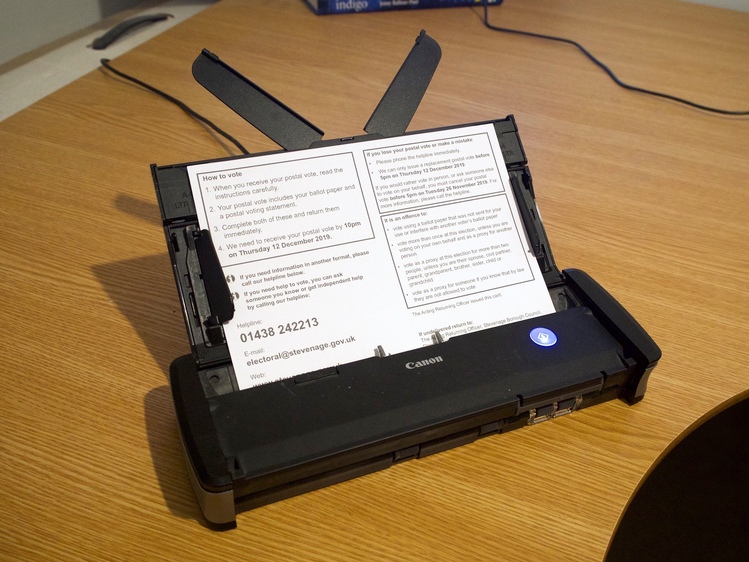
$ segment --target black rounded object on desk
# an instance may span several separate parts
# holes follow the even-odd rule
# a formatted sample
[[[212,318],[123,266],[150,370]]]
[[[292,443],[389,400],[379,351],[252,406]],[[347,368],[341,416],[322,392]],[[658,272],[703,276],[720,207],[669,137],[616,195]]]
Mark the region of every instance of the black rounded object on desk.
[[[749,399],[744,399],[717,414],[692,431],[665,456],[643,483],[625,512],[609,547],[606,562],[691,561],[749,561]]]

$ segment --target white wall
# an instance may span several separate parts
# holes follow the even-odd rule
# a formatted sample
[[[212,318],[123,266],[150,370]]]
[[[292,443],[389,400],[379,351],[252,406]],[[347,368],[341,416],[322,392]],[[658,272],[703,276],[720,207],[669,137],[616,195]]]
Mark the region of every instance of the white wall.
[[[140,4],[143,0],[0,0],[0,65],[18,56],[87,27],[117,12]]]

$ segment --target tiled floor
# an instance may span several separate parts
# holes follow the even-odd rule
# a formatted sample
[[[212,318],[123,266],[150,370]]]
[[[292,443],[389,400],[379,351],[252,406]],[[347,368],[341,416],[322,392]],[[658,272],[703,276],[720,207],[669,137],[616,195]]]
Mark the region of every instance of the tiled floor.
[[[30,61],[15,67],[0,75],[0,122],[10,116],[94,69],[98,67],[101,58],[114,58],[124,53],[175,25],[200,12],[217,0],[171,0],[136,15],[167,13],[175,16],[164,21],[136,28],[103,50],[94,50],[88,47],[94,39],[102,35],[107,30],[97,30],[76,38],[65,44]]]

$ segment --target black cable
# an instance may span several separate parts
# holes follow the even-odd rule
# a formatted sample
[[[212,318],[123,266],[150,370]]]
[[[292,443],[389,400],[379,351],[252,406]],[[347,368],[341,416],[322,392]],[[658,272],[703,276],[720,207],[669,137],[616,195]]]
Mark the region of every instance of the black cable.
[[[193,110],[181,101],[166,93],[136,78],[118,70],[112,67],[109,59],[101,59],[102,66],[116,75],[132,82],[154,93],[163,97],[176,105],[186,113],[192,117],[204,123],[216,132],[231,142],[245,155],[249,154],[246,148],[237,140],[232,136],[224,131],[212,122]]]
[[[610,68],[597,58],[579,43],[573,40],[560,37],[496,26],[488,22],[488,5],[487,0],[482,0],[484,13],[483,22],[486,27],[495,31],[526,36],[560,42],[575,46],[589,59],[598,66],[619,86],[628,90],[663,98],[687,105],[705,111],[726,115],[749,115],[749,111],[732,111],[715,108],[696,103],[679,97],[664,93],[633,86],[624,82],[617,77]]]

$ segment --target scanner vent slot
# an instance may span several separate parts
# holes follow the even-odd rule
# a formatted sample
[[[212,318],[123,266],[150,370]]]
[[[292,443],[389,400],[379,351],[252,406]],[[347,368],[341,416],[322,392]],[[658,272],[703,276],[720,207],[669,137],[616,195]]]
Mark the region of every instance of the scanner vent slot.
[[[298,385],[311,383],[323,379],[337,376],[339,373],[336,367],[328,368],[310,372],[299,375],[293,378],[293,382]]]

